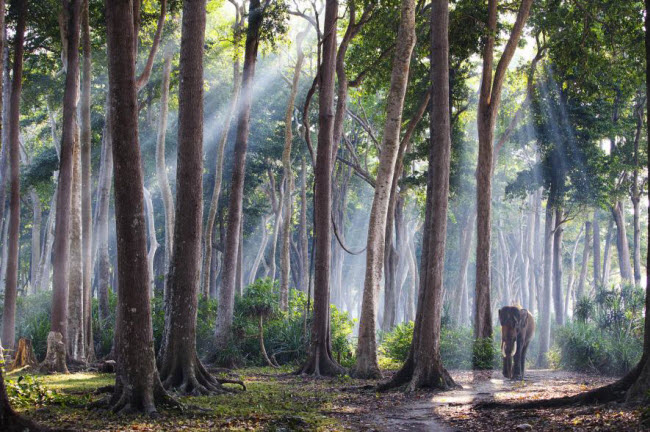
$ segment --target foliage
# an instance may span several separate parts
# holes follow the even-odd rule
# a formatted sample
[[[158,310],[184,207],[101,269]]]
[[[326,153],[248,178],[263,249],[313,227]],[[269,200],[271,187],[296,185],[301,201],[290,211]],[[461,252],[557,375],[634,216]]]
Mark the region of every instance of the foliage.
[[[101,358],[109,354],[112,349],[114,338],[115,313],[117,305],[117,294],[110,290],[109,291],[109,316],[100,319],[99,308],[99,304],[97,299],[93,299],[92,306],[92,319],[93,333],[96,357]]]
[[[6,379],[5,382],[7,394],[10,402],[13,407],[21,408],[30,407],[41,407],[45,405],[54,403],[59,397],[57,390],[51,390],[44,386],[41,380],[32,375],[21,375],[16,379]]]
[[[44,359],[46,353],[47,341],[51,321],[50,316],[50,310],[52,298],[52,294],[50,291],[41,293],[18,296],[16,303],[16,339],[23,338],[27,338],[31,340],[36,357],[40,361]],[[2,310],[0,307],[0,320],[2,315]]]
[[[641,358],[643,346],[643,308],[644,294],[643,289],[629,284],[625,284],[620,287],[615,287],[609,290],[600,288],[593,300],[586,298],[580,300],[576,308],[575,321],[557,330],[555,351],[551,355],[550,360],[554,366],[577,371],[587,371],[613,375],[622,375],[629,371]]]
[[[492,369],[498,356],[497,357],[498,350],[495,346],[493,338],[483,338],[474,340],[472,348],[472,361],[474,369]]]
[[[469,327],[453,327],[445,325],[441,328],[440,347],[441,357],[444,366],[449,369],[472,369],[472,352],[474,344],[473,330]],[[381,362],[392,367],[395,363],[403,363],[408,357],[412,339],[414,325],[412,321],[397,325],[391,332],[383,333],[380,338],[381,342],[379,347],[380,357],[391,360],[389,363]],[[487,357],[490,353],[496,360],[494,343],[488,349],[484,345],[479,346],[480,365],[480,369],[489,369],[495,366],[494,362],[487,363]]]

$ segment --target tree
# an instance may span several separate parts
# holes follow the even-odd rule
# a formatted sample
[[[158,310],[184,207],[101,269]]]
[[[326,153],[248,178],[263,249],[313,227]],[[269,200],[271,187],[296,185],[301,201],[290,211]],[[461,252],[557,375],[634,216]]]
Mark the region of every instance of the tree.
[[[387,111],[381,147],[380,160],[376,180],[368,230],[366,258],[366,267],[357,351],[357,362],[354,369],[354,375],[360,377],[380,377],[377,355],[375,329],[376,301],[375,297],[379,291],[384,261],[386,224],[393,181],[400,144],[400,135],[404,102],[408,81],[411,56],[416,39],[415,26],[415,2],[411,0],[403,0],[401,4],[401,17],[393,62],[390,89],[387,99]]]
[[[118,301],[115,333],[116,375],[116,385],[110,403],[113,411],[122,413],[137,412],[152,414],[156,413],[156,404],[172,401],[164,390],[156,368],[149,297],[149,273],[146,248],[146,230],[144,216],[143,183],[138,132],[137,95],[135,69],[136,49],[136,31],[133,20],[135,7],[132,0],[106,0],[107,44],[108,48],[111,130],[115,186],[115,209],[117,241]]]
[[[20,144],[19,139],[20,129],[20,107],[22,84],[24,40],[26,23],[27,7],[27,0],[17,0],[12,5],[12,9],[16,7],[17,19],[16,33],[14,37],[14,59],[8,122],[9,128],[10,181],[10,205],[7,261],[6,266],[6,280],[4,298],[2,341],[7,348],[13,348],[15,341],[15,319],[19,256],[20,205]],[[0,12],[4,12],[4,7],[1,7]],[[5,31],[3,26],[0,31]]]
[[[223,175],[224,152],[232,119],[236,111],[241,86],[240,55],[239,51],[242,29],[244,25],[245,13],[245,1],[241,6],[233,0],[230,1],[236,7],[236,17],[234,29],[234,40],[235,52],[233,62],[233,88],[230,101],[219,138],[217,145],[216,163],[215,170],[215,178],[211,201],[205,228],[205,238],[203,262],[202,277],[202,284],[204,297],[208,298],[210,291],[212,251],[214,239],[214,226],[216,218],[221,190]]]
[[[440,338],[442,307],[442,292],[446,235],[451,146],[451,136],[449,98],[449,4],[447,0],[434,0],[431,9],[431,82],[432,86],[430,123],[429,162],[427,178],[427,195],[423,239],[423,248],[421,262],[421,277],[415,324],[411,346],[406,362],[390,381],[379,386],[383,390],[407,383],[410,391],[420,388],[450,389],[456,385],[443,366],[440,354]]]
[[[505,47],[493,75],[494,52],[497,30],[498,12],[498,0],[488,0],[488,9],[487,34],[483,52],[483,61],[481,85],[478,104],[477,123],[479,139],[479,151],[477,173],[477,229],[476,284],[474,327],[474,335],[477,340],[492,337],[492,325],[490,295],[491,197],[494,131],[501,97],[501,92],[508,67],[521,37],[533,0],[521,0],[516,19]]]
[[[165,300],[165,326],[162,345],[159,353],[160,375],[166,389],[174,389],[184,394],[199,395],[222,391],[220,384],[206,370],[198,358],[196,350],[196,326],[201,263],[202,200],[203,194],[202,180],[203,162],[203,52],[206,18],[206,0],[186,0],[183,4],[179,88],[177,193],[173,248],[167,283],[167,294]]]
[[[311,331],[311,338],[307,361],[299,371],[304,374],[331,376],[343,373],[344,369],[333,359],[331,351],[330,316],[330,277],[331,243],[332,177],[334,137],[334,115],[333,111],[335,66],[336,58],[336,32],[338,16],[338,0],[326,0],[322,48],[322,58],[318,74],[319,80],[319,110],[318,147],[314,173],[314,253],[315,257],[314,284],[314,312]]]
[[[81,0],[67,0],[63,2],[68,21],[67,25],[66,48],[66,62],[65,66],[66,74],[63,105],[63,116],[61,150],[56,209],[56,224],[55,228],[53,270],[53,293],[50,332],[59,333],[66,339],[67,335],[67,318],[70,263],[70,238],[73,171],[74,161],[74,149],[76,144],[78,127],[77,122],[77,101],[79,82],[79,55]],[[48,351],[51,355],[46,356],[45,368],[52,370],[55,365],[65,364],[54,357],[57,348],[48,346]],[[47,339],[54,341],[54,337]]]
[[[262,22],[264,9],[261,5],[259,0],[250,0],[249,7],[248,27],[246,39],[240,101],[233,164],[228,211],[228,217],[221,287],[219,294],[216,331],[216,341],[217,349],[224,347],[230,342],[233,316],[235,287],[237,272],[237,263],[240,252],[240,227],[242,223],[242,209],[246,154],[250,124],[250,115],[252,99],[252,88],[260,36],[260,29]]]
[[[81,36],[82,42],[83,64],[81,104],[81,132],[80,136],[81,142],[81,155],[82,183],[81,187],[82,211],[82,229],[83,291],[83,315],[86,358],[91,361],[94,357],[94,346],[92,330],[92,274],[93,268],[92,255],[92,203],[91,170],[92,163],[91,158],[92,137],[91,124],[91,82],[92,78],[91,47],[89,16],[89,0],[84,0],[82,8],[82,32]]]

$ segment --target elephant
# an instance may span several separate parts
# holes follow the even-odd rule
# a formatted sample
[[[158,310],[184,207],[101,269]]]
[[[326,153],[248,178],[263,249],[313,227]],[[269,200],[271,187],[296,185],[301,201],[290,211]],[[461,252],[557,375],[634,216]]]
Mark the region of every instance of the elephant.
[[[509,379],[524,379],[526,353],[535,331],[535,322],[531,313],[526,309],[516,306],[505,306],[499,310],[499,320],[501,325],[502,333],[501,351],[503,358],[503,376]]]

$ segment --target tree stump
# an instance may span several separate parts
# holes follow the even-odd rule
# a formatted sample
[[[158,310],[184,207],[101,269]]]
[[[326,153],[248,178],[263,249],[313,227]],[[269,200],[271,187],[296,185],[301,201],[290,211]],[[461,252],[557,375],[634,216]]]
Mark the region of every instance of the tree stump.
[[[14,359],[10,366],[11,370],[19,369],[25,367],[36,367],[38,363],[33,350],[32,341],[26,338],[19,338],[18,345],[14,357]]]
[[[47,339],[47,352],[45,360],[41,363],[40,368],[41,372],[48,373],[68,373],[66,362],[65,345],[63,341],[63,336],[58,332],[49,332]]]

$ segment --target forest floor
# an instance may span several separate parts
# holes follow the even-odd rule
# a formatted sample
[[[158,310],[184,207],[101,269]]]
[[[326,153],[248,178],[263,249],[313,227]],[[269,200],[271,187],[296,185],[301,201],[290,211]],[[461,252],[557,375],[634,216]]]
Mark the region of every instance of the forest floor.
[[[617,404],[557,409],[515,411],[511,409],[475,410],[475,403],[486,401],[519,401],[570,395],[611,382],[612,378],[559,371],[529,370],[525,382],[504,380],[499,371],[452,371],[453,378],[464,388],[442,393],[419,392],[407,394],[400,390],[379,394],[367,382],[344,377],[320,379],[286,374],[291,369],[247,368],[236,371],[246,383],[248,391],[205,397],[180,398],[187,407],[184,412],[163,410],[160,417],[154,419],[134,416],[118,416],[104,410],[89,410],[85,406],[103,396],[93,393],[98,388],[113,384],[114,377],[108,374],[82,373],[36,377],[37,386],[50,392],[37,402],[18,407],[19,411],[49,427],[80,431],[187,431],[250,430],[287,431],[317,430],[322,431],[489,431],[506,430],[593,431],[641,431],[639,410]],[[19,375],[13,372],[7,378],[16,381]]]

